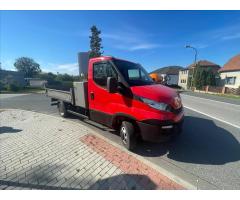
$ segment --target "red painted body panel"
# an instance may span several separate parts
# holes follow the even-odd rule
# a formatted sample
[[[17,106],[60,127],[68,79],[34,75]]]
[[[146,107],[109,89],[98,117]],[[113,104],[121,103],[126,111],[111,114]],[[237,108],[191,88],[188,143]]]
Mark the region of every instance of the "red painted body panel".
[[[171,120],[174,122],[178,122],[183,116],[183,112],[177,115],[171,112],[167,112],[159,111],[138,100],[125,97],[118,93],[110,93],[105,89],[97,85],[93,80],[93,64],[100,61],[107,60],[111,60],[111,57],[100,57],[98,58],[90,59],[89,63],[88,80],[88,89],[89,109],[102,112],[108,114],[113,115],[117,113],[123,113],[131,116],[138,121],[146,120],[150,119],[165,120]],[[153,100],[159,102],[163,102],[169,104],[173,104],[174,98],[178,96],[176,92],[172,89],[161,85],[147,85],[145,86],[137,86],[131,87],[133,94]],[[94,93],[94,99],[91,99],[91,93]]]

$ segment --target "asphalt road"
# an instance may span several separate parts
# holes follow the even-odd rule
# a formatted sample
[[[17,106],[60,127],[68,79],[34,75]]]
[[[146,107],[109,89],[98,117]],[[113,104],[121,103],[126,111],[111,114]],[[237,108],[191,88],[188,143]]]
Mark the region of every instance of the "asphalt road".
[[[184,103],[185,108],[187,108],[200,113],[204,113],[205,115],[213,117],[225,123],[240,129],[240,105],[226,102],[218,101],[212,99],[208,99],[200,97],[185,95],[187,94],[182,94],[181,96]]]
[[[181,94],[185,108],[185,120],[183,134],[177,140],[163,144],[154,144],[145,142],[141,142],[135,152],[156,164],[163,169],[176,176],[185,180],[201,189],[212,189],[216,188],[223,189],[240,189],[240,129],[236,127],[240,126],[240,107],[238,103],[220,100],[209,97],[202,99],[204,96],[200,98],[187,94]],[[57,110],[55,106],[50,106],[50,99],[41,94],[13,95],[4,95],[0,94],[0,108],[14,108],[34,111],[58,116]],[[105,127],[98,125],[87,120],[83,121],[77,118],[72,117],[71,120],[84,124],[96,130],[101,134],[107,137],[116,143],[121,144],[120,140],[116,132],[112,131]]]

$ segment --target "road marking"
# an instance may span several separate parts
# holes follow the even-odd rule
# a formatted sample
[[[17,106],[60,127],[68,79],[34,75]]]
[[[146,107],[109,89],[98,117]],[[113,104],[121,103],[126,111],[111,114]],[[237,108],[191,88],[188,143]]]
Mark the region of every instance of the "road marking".
[[[197,98],[210,101],[221,103],[226,104],[230,104],[228,105],[240,107],[240,105],[230,103],[226,102],[218,101],[210,99],[199,97],[189,95],[185,94],[180,94],[184,96],[189,96],[195,98]]]
[[[219,118],[215,117],[203,112],[187,106],[184,106],[184,107],[193,111],[197,112],[206,116],[214,119],[227,124],[239,129],[240,129],[240,126],[233,124],[229,122],[223,120]]]

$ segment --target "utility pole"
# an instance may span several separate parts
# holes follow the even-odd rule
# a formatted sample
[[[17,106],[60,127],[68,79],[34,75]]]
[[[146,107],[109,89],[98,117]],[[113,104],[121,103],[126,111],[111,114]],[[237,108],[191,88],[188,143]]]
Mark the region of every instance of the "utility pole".
[[[197,68],[197,58],[198,52],[196,48],[190,45],[186,45],[185,48],[190,48],[194,50],[195,54],[194,59],[194,63],[195,66],[194,68],[193,66],[193,71],[191,81],[190,87],[192,87],[193,83],[194,76],[194,72],[195,68],[196,66]]]

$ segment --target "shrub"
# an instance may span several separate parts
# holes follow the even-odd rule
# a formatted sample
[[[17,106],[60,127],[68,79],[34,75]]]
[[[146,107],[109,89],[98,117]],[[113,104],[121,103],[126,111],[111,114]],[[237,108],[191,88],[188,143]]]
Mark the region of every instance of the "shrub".
[[[6,89],[9,91],[11,91],[16,92],[20,90],[20,88],[17,84],[13,83],[11,83],[7,85]]]
[[[5,84],[0,81],[0,91],[4,90],[5,88]]]
[[[72,88],[73,86],[73,82],[71,81],[62,81],[62,86]]]

